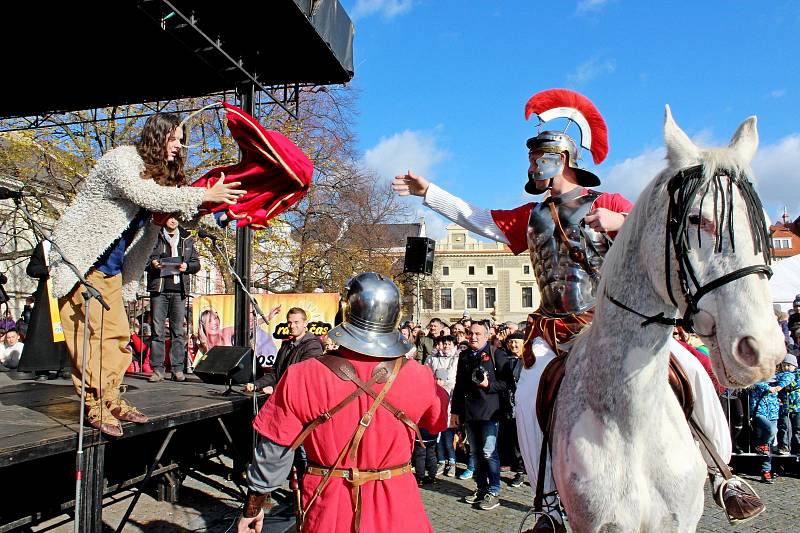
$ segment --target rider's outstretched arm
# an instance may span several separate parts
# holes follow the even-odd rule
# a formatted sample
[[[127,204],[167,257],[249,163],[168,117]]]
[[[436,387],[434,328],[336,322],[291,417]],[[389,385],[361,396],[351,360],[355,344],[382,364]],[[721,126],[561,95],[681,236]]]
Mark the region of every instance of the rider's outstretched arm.
[[[424,204],[443,216],[474,233],[501,243],[509,244],[509,241],[494,221],[490,210],[475,206],[453,195],[431,182],[424,197]]]

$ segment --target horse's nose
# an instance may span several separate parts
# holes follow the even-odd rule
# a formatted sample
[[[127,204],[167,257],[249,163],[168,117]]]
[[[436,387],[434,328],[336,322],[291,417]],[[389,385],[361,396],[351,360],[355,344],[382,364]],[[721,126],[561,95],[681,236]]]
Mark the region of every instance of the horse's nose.
[[[759,360],[760,350],[758,341],[754,338],[750,336],[746,336],[739,340],[736,346],[735,355],[738,360],[745,365],[751,367],[759,366]]]

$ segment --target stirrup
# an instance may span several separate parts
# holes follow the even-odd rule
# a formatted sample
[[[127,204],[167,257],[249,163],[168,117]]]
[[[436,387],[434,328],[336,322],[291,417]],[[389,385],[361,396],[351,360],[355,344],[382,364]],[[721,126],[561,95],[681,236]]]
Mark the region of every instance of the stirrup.
[[[723,495],[725,489],[730,482],[735,480],[739,483],[741,483],[751,491],[753,495],[760,499],[760,497],[749,483],[744,479],[735,475],[729,479],[725,479],[720,485],[715,496],[715,500],[718,502],[725,513],[726,517],[731,525],[737,525],[745,523],[755,518],[761,514],[766,510],[766,506],[758,513],[750,517],[743,519],[738,519],[733,517],[729,514],[724,502]]]

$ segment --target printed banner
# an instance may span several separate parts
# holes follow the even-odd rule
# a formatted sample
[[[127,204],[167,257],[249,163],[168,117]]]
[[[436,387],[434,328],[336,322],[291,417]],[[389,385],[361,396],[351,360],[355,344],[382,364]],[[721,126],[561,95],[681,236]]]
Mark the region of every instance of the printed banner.
[[[306,313],[308,320],[308,330],[315,335],[323,336],[332,328],[337,311],[340,297],[338,293],[300,293],[296,294],[255,294],[254,296],[266,318],[273,308],[280,306],[280,310],[268,327],[260,319],[256,330],[255,351],[258,362],[263,366],[271,366],[283,339],[288,338],[288,327],[286,317],[288,310],[295,307],[303,309]],[[232,346],[234,337],[234,295],[218,294],[197,296],[192,301],[193,332],[196,336],[200,353],[206,354],[214,346]]]

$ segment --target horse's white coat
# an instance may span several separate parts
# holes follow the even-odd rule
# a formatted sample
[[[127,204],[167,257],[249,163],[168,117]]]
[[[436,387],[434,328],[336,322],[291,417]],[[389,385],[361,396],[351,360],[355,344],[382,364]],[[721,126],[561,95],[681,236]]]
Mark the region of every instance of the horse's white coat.
[[[694,531],[702,513],[706,467],[666,378],[671,327],[660,325],[640,326],[641,318],[610,303],[608,294],[649,316],[662,312],[671,317],[684,311],[673,253],[669,274],[680,308],[676,311],[667,294],[665,279],[665,238],[668,198],[665,185],[682,168],[703,163],[707,177],[719,167],[749,173],[749,164],[758,142],[754,116],[740,126],[727,149],[699,149],[676,124],[667,106],[664,129],[668,166],[642,193],[604,263],[593,324],[576,338],[556,408],[553,451],[553,474],[573,532],[612,531]],[[709,347],[715,372],[723,385],[742,386],[770,376],[783,354],[783,343],[773,314],[767,280],[762,275],[748,275],[713,291],[699,301],[700,315],[695,318],[715,334],[703,339]],[[735,254],[728,239],[723,241],[722,253],[713,251],[714,239],[708,236],[694,243],[689,255],[702,284],[734,271],[763,261],[754,249],[746,209],[738,190],[734,187]],[[744,336],[755,340],[755,354],[741,348]],[[698,199],[694,212],[701,213]]]

